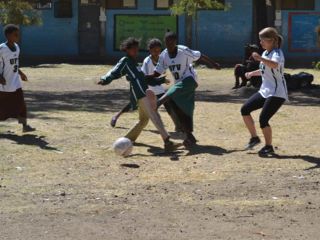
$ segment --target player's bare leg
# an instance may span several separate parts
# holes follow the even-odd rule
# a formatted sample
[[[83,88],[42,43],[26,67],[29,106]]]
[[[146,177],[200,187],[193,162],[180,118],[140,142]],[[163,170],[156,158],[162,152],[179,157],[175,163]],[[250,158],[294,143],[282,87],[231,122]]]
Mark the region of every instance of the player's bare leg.
[[[250,141],[249,142],[246,147],[246,149],[251,149],[255,146],[261,142],[259,137],[258,137],[254,122],[254,121],[251,115],[246,115],[248,116],[243,116],[243,119],[246,126],[250,133],[251,137]]]
[[[131,103],[127,104],[126,106],[113,116],[110,122],[110,124],[113,128],[114,126],[115,128],[117,121],[122,114],[127,112],[129,111],[131,107]]]

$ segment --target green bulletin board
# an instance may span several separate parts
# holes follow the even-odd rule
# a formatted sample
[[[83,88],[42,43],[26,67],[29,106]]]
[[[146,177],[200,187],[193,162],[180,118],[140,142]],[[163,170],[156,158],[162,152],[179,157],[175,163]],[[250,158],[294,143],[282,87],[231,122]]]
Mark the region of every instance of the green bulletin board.
[[[147,50],[146,43],[149,39],[154,38],[158,38],[162,40],[167,29],[177,32],[178,31],[177,22],[177,17],[168,15],[115,15],[115,25],[114,48],[115,50],[119,50],[119,47],[122,41],[129,37],[134,37],[141,40],[140,49]]]

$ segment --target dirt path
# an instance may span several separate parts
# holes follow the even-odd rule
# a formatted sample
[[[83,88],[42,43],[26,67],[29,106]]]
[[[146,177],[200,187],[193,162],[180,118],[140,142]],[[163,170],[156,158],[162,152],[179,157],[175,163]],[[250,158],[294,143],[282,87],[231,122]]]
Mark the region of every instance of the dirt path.
[[[108,126],[110,116],[128,101],[126,80],[116,81],[108,87],[101,88],[93,84],[95,78],[107,70],[102,66],[84,66],[57,65],[38,68],[26,68],[30,81],[25,87],[29,108],[32,114],[31,123],[39,129],[36,133],[23,135],[14,121],[0,124],[0,240],[43,240],[70,239],[89,240],[94,239],[153,240],[194,239],[205,240],[248,239],[319,240],[320,204],[320,107],[319,90],[291,94],[291,104],[286,104],[272,121],[274,129],[274,141],[278,155],[265,159],[257,156],[258,148],[248,152],[241,151],[248,140],[248,135],[241,121],[239,110],[244,100],[251,94],[252,90],[232,91],[232,70],[219,71],[199,70],[201,85],[198,91],[195,122],[196,126],[195,134],[200,139],[199,146],[190,153],[183,150],[179,152],[178,159],[172,159],[168,156],[158,155],[161,140],[150,123],[139,139],[139,145],[134,148],[133,156],[124,159],[114,155],[108,148],[116,138],[123,135],[136,119],[136,113],[128,113],[119,120],[118,127],[113,129]],[[172,130],[173,126],[163,109],[161,114],[168,129]],[[318,80],[320,85],[320,72],[313,72]]]

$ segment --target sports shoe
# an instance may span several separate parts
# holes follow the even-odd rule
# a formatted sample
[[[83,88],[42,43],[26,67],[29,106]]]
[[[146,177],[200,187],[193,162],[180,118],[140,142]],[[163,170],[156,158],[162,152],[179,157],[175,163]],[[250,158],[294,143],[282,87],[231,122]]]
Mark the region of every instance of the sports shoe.
[[[187,149],[189,149],[193,147],[196,143],[190,139],[188,138],[184,140],[183,143],[184,147]]]
[[[193,147],[197,142],[197,140],[192,133],[190,133],[186,136],[188,137],[184,140],[183,144],[185,147],[185,148],[189,149]]]
[[[252,137],[249,142],[246,146],[246,148],[244,149],[248,150],[253,148],[257,145],[261,143],[261,141],[259,137]]]
[[[115,128],[113,127],[115,127],[117,122],[117,118],[113,117],[112,118],[110,122],[111,127]]]
[[[176,150],[181,146],[183,145],[181,143],[177,143],[172,141],[168,138],[165,142],[164,147],[165,152],[172,152]]]
[[[267,145],[263,147],[258,153],[260,155],[266,155],[274,153],[274,149],[272,145]]]
[[[31,127],[30,125],[24,125],[23,127],[23,131],[24,133],[28,132],[32,132],[37,130],[36,129]]]

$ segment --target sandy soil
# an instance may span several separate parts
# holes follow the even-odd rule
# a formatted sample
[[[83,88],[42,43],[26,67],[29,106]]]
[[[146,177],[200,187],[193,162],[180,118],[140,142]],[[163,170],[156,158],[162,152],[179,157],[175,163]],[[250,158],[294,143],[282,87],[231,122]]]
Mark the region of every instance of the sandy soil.
[[[319,240],[320,204],[320,88],[291,94],[291,102],[285,105],[271,122],[274,129],[274,144],[277,148],[277,155],[270,158],[260,158],[257,154],[259,147],[251,151],[242,151],[249,137],[243,125],[239,111],[242,103],[253,93],[254,89],[231,90],[233,78],[231,69],[219,71],[199,69],[200,85],[198,90],[195,123],[195,132],[200,144],[190,152],[182,150],[177,153],[177,158],[160,154],[161,140],[150,123],[140,138],[130,158],[122,158],[114,155],[110,148],[113,141],[124,134],[136,119],[136,112],[126,114],[119,120],[117,129],[108,126],[111,116],[128,101],[128,85],[124,79],[117,81],[106,87],[94,86],[94,81],[108,69],[104,66],[73,65],[61,64],[22,69],[28,74],[30,81],[24,86],[31,117],[30,123],[39,130],[31,134],[22,134],[19,126],[13,121],[1,123],[0,128],[0,240],[40,240],[72,239],[87,240],[96,239],[151,240],[196,239],[200,240],[235,239],[248,240],[252,239]],[[161,114],[168,129],[173,131],[173,125],[162,108]],[[316,83],[320,85],[320,72],[306,70],[316,75]],[[302,69],[296,69],[289,72],[298,72]],[[254,116],[258,119],[258,111]]]

